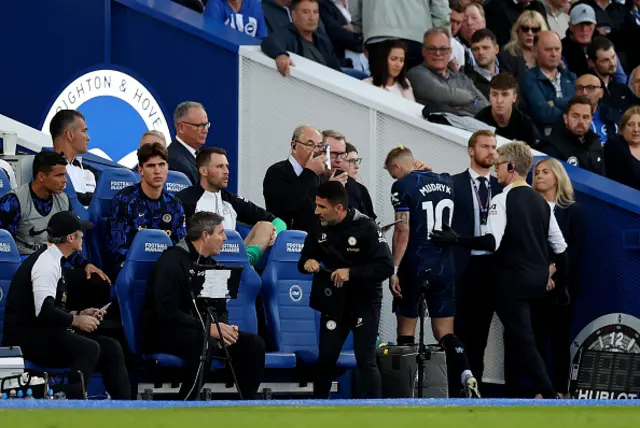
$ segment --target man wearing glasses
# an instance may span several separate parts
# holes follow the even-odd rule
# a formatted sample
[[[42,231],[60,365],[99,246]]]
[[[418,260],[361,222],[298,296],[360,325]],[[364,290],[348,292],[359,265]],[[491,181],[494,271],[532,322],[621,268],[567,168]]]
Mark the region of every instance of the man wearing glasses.
[[[619,122],[621,115],[615,107],[609,105],[603,100],[604,92],[601,81],[599,78],[591,74],[585,74],[577,79],[575,92],[577,96],[583,96],[589,100],[593,114],[591,128],[600,138],[601,143],[604,145],[608,139],[608,135],[617,135],[617,123]]]
[[[416,101],[426,106],[425,110],[432,112],[446,112],[462,116],[474,116],[490,104],[487,100],[468,77],[463,74],[448,69],[448,64],[451,51],[449,34],[447,29],[439,28],[432,28],[425,33],[423,51],[424,63],[410,70],[407,75],[414,89]]]
[[[289,158],[274,164],[267,170],[263,182],[263,192],[266,210],[284,221],[289,229],[301,230],[309,232],[315,229],[317,222],[315,214],[315,198],[319,184],[326,180],[325,172],[327,168],[326,161],[326,148],[320,131],[310,126],[302,125],[295,129],[290,143],[291,151]]]
[[[186,101],[179,104],[174,113],[174,124],[176,131],[176,136],[168,148],[169,170],[178,171],[184,173],[190,180],[192,184],[199,182],[199,174],[196,165],[196,157],[198,150],[204,146],[210,126],[207,114],[202,104],[190,101]]]

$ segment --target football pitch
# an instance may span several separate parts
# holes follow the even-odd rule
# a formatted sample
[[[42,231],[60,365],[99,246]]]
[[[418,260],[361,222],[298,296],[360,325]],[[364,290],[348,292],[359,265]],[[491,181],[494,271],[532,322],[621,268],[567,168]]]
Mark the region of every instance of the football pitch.
[[[640,406],[610,407],[563,406],[559,407],[537,406],[501,407],[388,407],[384,406],[370,407],[343,407],[324,406],[320,407],[213,407],[146,409],[0,409],[0,420],[3,426],[60,428],[107,428],[139,428],[143,427],[174,428],[185,428],[198,426],[276,428],[322,428],[385,427],[389,428],[466,427],[482,428],[519,427],[551,428],[588,427],[637,427],[640,423]]]

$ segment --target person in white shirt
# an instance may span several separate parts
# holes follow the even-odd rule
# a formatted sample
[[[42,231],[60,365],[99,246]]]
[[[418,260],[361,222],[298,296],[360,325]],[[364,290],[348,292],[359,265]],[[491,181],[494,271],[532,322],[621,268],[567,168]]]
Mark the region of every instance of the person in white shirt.
[[[206,111],[203,105],[199,103],[191,101],[186,101],[179,104],[174,113],[174,124],[176,131],[176,136],[168,148],[168,158],[170,170],[182,172],[189,178],[192,184],[199,182],[199,174],[196,165],[196,157],[198,150],[204,146],[209,131],[210,125]]]
[[[55,114],[50,123],[50,133],[52,137],[54,151],[63,155],[68,162],[67,171],[74,189],[78,196],[78,199],[82,205],[87,206],[91,200],[96,187],[96,173],[81,163],[82,159],[80,155],[87,153],[90,139],[88,132],[88,128],[83,114],[75,110],[60,110]]]
[[[405,61],[407,50],[403,41],[399,40],[387,40],[380,43],[379,55],[375,56],[372,63],[370,65],[372,77],[366,79],[363,81],[396,94],[415,102],[413,90],[409,81],[406,77],[406,70]]]

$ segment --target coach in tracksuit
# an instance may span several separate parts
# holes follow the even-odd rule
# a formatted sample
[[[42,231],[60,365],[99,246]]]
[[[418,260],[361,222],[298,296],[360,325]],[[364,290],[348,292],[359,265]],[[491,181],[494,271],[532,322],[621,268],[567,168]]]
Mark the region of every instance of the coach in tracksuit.
[[[314,273],[314,287],[319,276],[329,271],[335,294],[343,294],[343,308],[340,314],[322,313],[319,341],[319,354],[314,374],[314,398],[329,398],[331,382],[339,354],[350,331],[354,333],[354,349],[359,371],[364,383],[367,398],[381,398],[381,381],[376,362],[375,347],[378,330],[382,297],[381,283],[393,274],[393,262],[389,248],[373,220],[355,210],[349,210],[347,192],[340,182],[330,181],[319,185],[315,201],[316,207],[315,212],[320,221],[320,226],[307,235],[298,265],[299,272]]]
[[[566,243],[549,204],[526,183],[525,178],[532,165],[533,159],[530,148],[523,142],[511,142],[498,147],[498,160],[496,164],[496,173],[499,183],[505,185],[503,192],[492,198],[489,209],[486,235],[471,237],[458,236],[453,229],[444,228],[431,234],[432,241],[445,245],[453,244],[477,250],[491,251],[495,253],[496,312],[503,324],[507,342],[513,346],[514,358],[531,380],[536,393],[544,398],[557,398],[543,360],[537,349],[532,328],[530,305],[545,296],[549,274],[550,248],[555,255],[558,276],[564,278],[567,272]],[[566,284],[565,280],[557,282]]]

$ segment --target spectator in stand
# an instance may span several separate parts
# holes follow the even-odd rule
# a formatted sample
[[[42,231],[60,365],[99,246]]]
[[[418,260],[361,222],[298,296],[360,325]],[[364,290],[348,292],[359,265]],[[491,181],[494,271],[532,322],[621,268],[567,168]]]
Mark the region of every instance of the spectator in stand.
[[[261,2],[263,13],[268,29],[268,33],[271,33],[281,28],[288,26],[292,21],[292,16],[290,8],[291,6],[292,0],[262,0]]]
[[[464,8],[459,0],[449,0],[450,14],[451,45],[452,50],[452,54],[449,65],[452,70],[458,71],[465,66],[465,49],[464,47],[457,37],[464,20]]]
[[[578,76],[590,72],[587,53],[587,48],[592,41],[594,32],[596,27],[596,15],[594,9],[590,6],[586,4],[578,4],[573,6],[570,12],[570,16],[569,31],[566,36],[562,41],[562,50],[565,63],[569,70]],[[618,59],[616,72],[613,79],[623,84],[627,82],[627,77],[622,69],[620,61]]]
[[[315,198],[319,184],[324,181],[326,168],[325,145],[323,141],[321,132],[309,126],[299,126],[294,131],[291,141],[291,152],[289,158],[270,166],[265,175],[263,183],[263,192],[266,210],[284,221],[289,229],[312,231],[317,225],[317,220],[315,214]]]
[[[345,166],[345,170],[348,174],[351,179],[358,180],[359,171],[362,160],[359,156],[357,149],[352,143],[346,142],[346,148],[347,156]]]
[[[489,103],[481,92],[474,86],[472,81],[464,74],[452,71],[447,67],[451,52],[449,31],[444,28],[432,28],[425,33],[423,53],[424,57],[424,63],[409,70],[408,77],[413,86],[416,100],[427,107],[424,108],[431,112],[447,112],[462,116],[474,116]]]
[[[336,54],[340,59],[343,67],[354,68],[361,70],[363,69],[363,42],[361,34],[358,33],[352,23],[352,17],[347,7],[347,0],[318,0],[320,17],[325,26],[327,34],[333,45]]]
[[[572,7],[581,4],[589,5],[595,12],[596,18],[596,29],[600,35],[605,36],[617,37],[623,25],[626,9],[623,3],[618,1],[606,0],[581,0],[572,4]]]
[[[170,170],[178,171],[184,173],[192,183],[198,183],[199,176],[195,161],[198,150],[205,144],[210,124],[207,114],[202,104],[190,101],[186,101],[179,104],[174,113],[174,124],[176,131],[176,137],[172,143],[168,148],[168,161]]]
[[[625,69],[631,70],[640,65],[640,49],[638,49],[637,42],[640,38],[640,0],[630,0],[625,3],[626,11],[621,30],[614,41],[619,51],[623,52],[625,56]]]
[[[607,38],[602,36],[594,37],[587,49],[587,55],[589,59],[589,65],[594,74],[603,82],[604,95],[603,102],[616,109],[620,115],[634,104],[640,103],[640,99],[636,98],[625,83],[616,82],[614,77],[618,64],[618,59],[612,42]]]
[[[168,156],[167,149],[159,143],[149,145],[145,145],[138,149],[138,159],[141,182],[123,189],[111,200],[111,210],[108,227],[110,238],[107,243],[112,256],[114,271],[109,273],[116,273],[125,259],[129,248],[137,232],[142,229],[158,229],[166,232],[174,244],[184,238],[186,233],[185,216],[180,200],[163,189],[168,173]]]
[[[550,135],[542,141],[539,150],[571,165],[585,169],[597,174],[604,175],[603,147],[597,134],[591,130],[592,114],[592,107],[590,102],[586,97],[577,96],[568,101],[562,124],[556,125]]]
[[[511,32],[511,38],[504,48],[506,52],[514,56],[523,58],[525,62],[527,69],[531,69],[537,67],[536,58],[535,41],[536,35],[543,31],[549,30],[543,16],[537,12],[533,11],[524,11],[513,26]]]
[[[571,335],[571,326],[576,299],[580,289],[580,270],[582,255],[584,249],[586,228],[584,212],[580,204],[575,202],[573,187],[565,169],[560,162],[555,159],[548,158],[538,162],[534,168],[534,189],[542,195],[552,208],[559,227],[567,244],[568,272],[564,279],[568,284],[555,283],[564,280],[555,276],[555,263],[550,268],[550,277],[547,287],[547,293],[542,299],[532,306],[532,324],[538,350],[541,356],[551,355],[550,366],[554,369],[551,378],[554,388],[561,398],[568,398],[568,388],[571,363],[570,355]],[[569,293],[569,305],[561,305],[558,292]]]
[[[405,64],[406,52],[406,47],[403,41],[399,40],[389,40],[380,43],[381,47],[379,55],[375,57],[375,61],[371,63],[371,71],[372,77],[365,79],[365,82],[399,95],[414,102],[415,100],[413,90],[409,81],[406,76],[406,68]]]
[[[594,75],[590,74],[586,74],[577,79],[575,94],[578,96],[584,96],[590,101],[593,114],[593,118],[591,128],[599,137],[602,144],[606,143],[609,135],[613,136],[617,134],[617,124],[621,116],[617,109],[613,108],[603,100],[603,93],[602,82]]]
[[[480,29],[472,36],[471,47],[475,62],[473,66],[467,65],[465,68],[465,73],[472,81],[477,89],[479,89],[488,100],[489,97],[491,80],[501,72],[507,72],[512,74],[518,79],[524,75],[525,71],[524,61],[507,53],[501,52],[496,40],[495,35],[489,29]]]
[[[526,11],[536,11],[545,17],[546,13],[544,5],[540,2],[536,0],[493,0],[486,3],[484,7],[487,18],[487,28],[493,31],[497,38],[499,45],[502,46],[509,42],[513,26],[517,21],[519,16]]]
[[[362,30],[363,35],[370,62],[376,62],[375,58],[382,47],[379,42],[390,39],[402,39],[407,47],[407,54],[406,61],[408,70],[422,62],[422,45],[424,32],[434,27],[449,27],[449,11],[448,0],[415,0],[409,1],[387,0],[351,0],[349,7],[352,12],[354,25]]]
[[[566,35],[569,26],[569,20],[570,18],[568,13],[569,7],[569,0],[540,0],[545,8],[546,16],[546,21],[550,30],[556,32],[562,40]]]
[[[636,97],[640,98],[640,66],[637,66],[632,72],[629,77],[629,79],[628,86]]]
[[[485,11],[480,3],[472,2],[465,6],[464,11],[464,19],[459,32],[458,39],[463,46],[465,51],[465,66],[476,65],[471,50],[471,40],[473,35],[477,31],[486,27]]]
[[[640,106],[634,106],[625,112],[622,117],[620,124],[620,135],[615,137],[610,138],[609,142],[604,146],[604,150],[606,170],[607,177],[633,188],[640,190]]]
[[[215,22],[223,23],[229,27],[253,37],[263,39],[267,36],[268,31],[261,5],[260,0],[209,0],[204,11],[204,15]]]
[[[365,194],[362,190],[363,186],[358,183],[355,179],[350,177],[348,173],[349,166],[347,161],[348,155],[346,144],[348,144],[344,135],[338,132],[329,130],[322,131],[323,143],[329,146],[330,150],[331,167],[332,169],[329,176],[329,180],[333,179],[340,182],[345,186],[348,196],[348,208],[355,209],[371,218],[375,220],[376,216],[373,210],[373,205],[370,196],[365,187]]]
[[[319,6],[317,0],[291,0],[291,9],[292,23],[271,33],[262,43],[261,47],[264,53],[275,60],[278,71],[284,76],[289,75],[290,67],[295,65],[288,53],[293,53],[341,72],[341,64],[328,37],[317,31],[319,22]]]
[[[139,146],[141,147],[146,144],[152,144],[156,142],[160,143],[166,147],[166,140],[164,135],[162,132],[155,130],[149,130],[144,133],[141,138]]]
[[[537,66],[526,73],[520,83],[523,98],[528,108],[528,111],[538,127],[541,136],[547,136],[551,131],[552,126],[560,119],[568,102],[574,95],[576,76],[561,66],[562,46],[559,36],[551,31],[541,31],[536,41]]]
[[[518,97],[517,86],[517,81],[510,73],[501,73],[492,79],[491,83],[489,100],[491,105],[483,109],[475,118],[496,129],[496,134],[508,139],[518,141],[523,141],[533,147],[538,144],[538,133],[533,121],[516,107],[516,102]]]
[[[96,171],[83,164],[81,155],[88,152],[88,143],[90,139],[87,132],[88,128],[86,124],[84,115],[76,110],[60,110],[55,114],[50,123],[50,131],[53,141],[53,150],[63,156],[68,161],[67,172],[81,205],[88,206],[92,198],[96,185]]]

